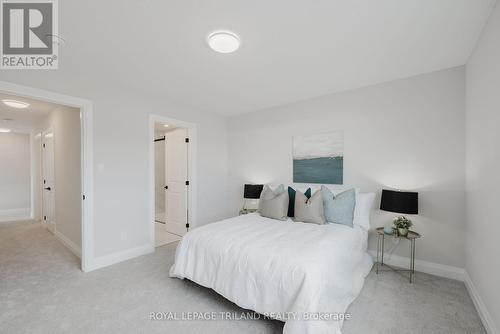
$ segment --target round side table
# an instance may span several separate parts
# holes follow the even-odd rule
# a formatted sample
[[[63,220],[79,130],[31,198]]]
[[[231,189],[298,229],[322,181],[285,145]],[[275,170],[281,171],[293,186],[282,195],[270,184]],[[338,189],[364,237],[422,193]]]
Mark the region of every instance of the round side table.
[[[377,253],[376,270],[376,274],[380,273],[379,266],[386,267],[393,271],[400,272],[409,272],[409,277],[410,283],[413,283],[413,278],[415,271],[415,249],[416,239],[421,238],[421,235],[418,233],[413,231],[409,231],[407,236],[400,236],[396,234],[384,234],[384,227],[380,227],[376,229],[377,237],[378,235],[377,246]],[[395,268],[384,263],[384,252],[385,238],[387,237],[408,240],[410,241],[410,262],[409,269],[405,269]],[[381,260],[378,258],[381,257]]]

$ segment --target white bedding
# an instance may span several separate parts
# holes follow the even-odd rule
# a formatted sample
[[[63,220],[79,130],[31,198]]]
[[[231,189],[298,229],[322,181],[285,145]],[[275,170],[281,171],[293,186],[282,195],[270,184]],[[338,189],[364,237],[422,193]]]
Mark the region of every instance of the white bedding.
[[[236,217],[206,225],[191,231],[184,236],[177,248],[175,262],[170,271],[172,277],[185,278],[212,289],[241,307],[285,321],[284,334],[302,334],[339,333],[342,326],[342,320],[308,320],[308,318],[319,316],[335,318],[334,314],[343,314],[351,303],[358,295],[363,285],[365,277],[371,269],[373,261],[366,251],[367,241],[367,232],[359,227],[352,228],[336,224],[320,225],[279,221],[262,217],[256,213]]]

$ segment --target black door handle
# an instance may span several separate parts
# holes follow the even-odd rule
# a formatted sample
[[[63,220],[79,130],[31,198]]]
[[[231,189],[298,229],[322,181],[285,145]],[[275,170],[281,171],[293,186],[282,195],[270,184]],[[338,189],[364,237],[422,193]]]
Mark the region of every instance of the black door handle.
[[[51,187],[46,187],[48,188],[43,188],[46,190],[51,191]]]
[[[164,189],[168,189],[168,186],[165,186]]]

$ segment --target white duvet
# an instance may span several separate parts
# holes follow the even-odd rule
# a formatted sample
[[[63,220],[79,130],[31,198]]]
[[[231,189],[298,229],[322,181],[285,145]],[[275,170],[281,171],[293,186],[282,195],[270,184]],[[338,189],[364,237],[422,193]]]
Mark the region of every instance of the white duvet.
[[[302,334],[339,333],[343,323],[342,316],[350,304],[358,295],[363,285],[364,279],[372,267],[372,260],[366,251],[367,232],[358,226],[352,228],[336,224],[320,225],[279,221],[262,217],[255,213],[237,217],[206,225],[191,231],[184,236],[177,248],[175,262],[170,271],[171,277],[186,278],[203,286],[211,288],[229,300],[244,308],[285,321],[283,333],[290,334]]]

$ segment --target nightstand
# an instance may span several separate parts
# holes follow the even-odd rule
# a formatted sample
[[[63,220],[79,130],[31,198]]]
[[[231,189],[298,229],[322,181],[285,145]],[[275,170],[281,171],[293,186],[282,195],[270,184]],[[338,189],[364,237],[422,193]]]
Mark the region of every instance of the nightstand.
[[[376,229],[377,236],[378,236],[377,243],[377,253],[376,270],[376,274],[380,273],[379,266],[386,267],[393,271],[400,272],[409,272],[409,277],[410,283],[413,283],[413,276],[415,272],[415,240],[421,237],[421,234],[409,230],[407,237],[399,236],[395,234],[390,235],[384,233],[384,227],[380,227]],[[410,260],[409,269],[405,269],[395,268],[384,263],[384,246],[386,237],[407,240],[410,242]],[[381,255],[381,261],[378,260]]]
[[[257,209],[243,209],[239,211],[239,215],[243,215],[255,212],[257,212]]]

